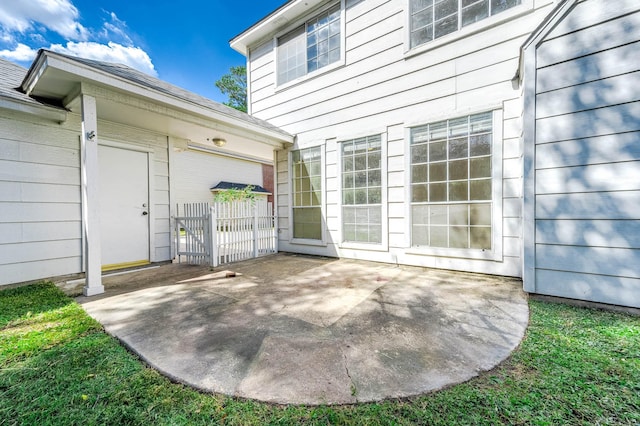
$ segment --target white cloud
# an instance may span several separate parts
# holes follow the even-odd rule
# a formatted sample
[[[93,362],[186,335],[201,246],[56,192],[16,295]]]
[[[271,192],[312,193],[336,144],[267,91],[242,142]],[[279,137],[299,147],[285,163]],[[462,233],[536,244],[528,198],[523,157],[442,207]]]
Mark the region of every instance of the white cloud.
[[[132,40],[128,34],[128,29],[127,25],[125,21],[120,20],[114,12],[109,12],[105,11],[109,16],[112,22],[106,22],[103,24],[102,35],[105,39],[113,41],[114,36],[120,39],[121,43],[127,46],[131,46],[134,44]]]
[[[88,30],[78,22],[79,16],[78,9],[74,6],[70,0],[3,0],[0,4],[0,25],[4,26],[4,31],[12,31],[23,33],[33,29],[36,23],[40,24],[48,29],[53,31],[70,40],[87,40],[90,34]]]
[[[61,53],[95,60],[124,64],[135,69],[153,76],[158,76],[155,68],[149,56],[145,51],[138,47],[130,46],[125,46],[110,41],[107,45],[91,42],[68,42],[65,46],[58,44],[51,45],[50,50]]]
[[[13,61],[22,62],[29,62],[33,60],[37,54],[37,50],[33,49],[30,47],[21,43],[19,43],[15,49],[11,50],[5,49],[0,51],[0,57]]]

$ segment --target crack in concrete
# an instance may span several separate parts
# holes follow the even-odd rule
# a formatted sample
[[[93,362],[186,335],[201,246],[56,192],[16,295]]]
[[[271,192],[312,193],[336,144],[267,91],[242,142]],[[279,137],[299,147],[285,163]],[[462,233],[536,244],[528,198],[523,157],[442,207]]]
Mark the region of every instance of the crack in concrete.
[[[345,365],[344,363],[344,365],[347,376],[349,378],[350,384],[350,388],[351,394],[354,398],[356,403],[358,403],[358,397],[357,395],[358,391],[354,381],[350,373],[348,366],[348,359],[346,354],[342,348],[340,348],[340,350],[344,358]]]

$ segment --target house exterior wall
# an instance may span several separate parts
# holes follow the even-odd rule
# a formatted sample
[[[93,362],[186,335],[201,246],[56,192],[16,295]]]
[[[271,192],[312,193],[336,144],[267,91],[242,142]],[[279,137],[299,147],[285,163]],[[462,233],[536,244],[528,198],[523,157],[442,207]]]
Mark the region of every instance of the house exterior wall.
[[[298,24],[280,28],[279,32],[249,48],[248,63],[251,113],[297,136],[295,150],[318,146],[322,148],[323,186],[322,208],[324,241],[320,244],[299,244],[292,241],[290,153],[280,151],[277,156],[278,230],[280,250],[514,276],[522,275],[522,156],[521,133],[522,104],[521,91],[511,83],[518,66],[520,46],[551,9],[552,0],[523,1],[521,6],[414,49],[408,50],[408,2],[401,0],[370,0],[357,2],[347,1],[345,9],[345,65],[280,87],[276,83],[276,38]],[[494,209],[493,228],[497,235],[490,256],[449,255],[445,252],[425,252],[411,248],[409,131],[412,127],[487,111],[494,111],[494,155],[498,160],[493,172]],[[340,142],[369,135],[381,135],[383,146],[384,203],[383,208],[383,243],[377,247],[356,247],[342,243],[341,214]]]
[[[640,150],[640,65],[637,52],[640,42],[640,5],[634,0],[612,2],[604,0],[586,0],[575,4],[550,32],[529,49],[527,59],[529,68],[534,72],[525,76],[535,118],[534,133],[530,134],[532,147],[527,160],[535,177],[535,185],[525,206],[530,212],[535,224],[535,238],[530,241],[525,289],[536,293],[640,308]]]
[[[82,268],[82,250],[79,135],[80,122],[78,116],[70,116],[65,123],[59,124],[33,116],[0,109],[0,285],[80,272]]]
[[[175,203],[180,204],[196,202],[212,202],[214,197],[210,189],[221,181],[225,181],[246,184],[262,185],[262,164],[255,162],[197,151],[187,150],[174,153],[172,157],[174,162],[173,190]]]
[[[69,113],[67,121],[60,124],[34,116],[0,109],[0,195],[0,285],[79,273],[83,271],[82,202],[80,182],[80,136],[81,120],[80,115]],[[98,121],[99,143],[113,143],[147,150],[152,156],[152,178],[150,184],[153,218],[150,228],[152,245],[151,261],[164,261],[172,259],[169,192],[169,162],[167,136],[111,122]]]

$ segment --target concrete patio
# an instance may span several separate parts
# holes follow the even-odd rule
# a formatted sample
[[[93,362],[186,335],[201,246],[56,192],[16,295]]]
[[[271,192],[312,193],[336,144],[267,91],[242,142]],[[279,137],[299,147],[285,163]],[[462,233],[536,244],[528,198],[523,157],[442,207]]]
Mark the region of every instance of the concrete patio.
[[[503,361],[521,341],[528,323],[528,304],[518,279],[345,260],[279,254],[225,266],[214,271],[201,267],[173,264],[154,269],[104,278],[106,293],[98,297],[77,299],[107,330],[152,366],[171,378],[201,390],[283,404],[343,404],[417,395],[467,380]]]

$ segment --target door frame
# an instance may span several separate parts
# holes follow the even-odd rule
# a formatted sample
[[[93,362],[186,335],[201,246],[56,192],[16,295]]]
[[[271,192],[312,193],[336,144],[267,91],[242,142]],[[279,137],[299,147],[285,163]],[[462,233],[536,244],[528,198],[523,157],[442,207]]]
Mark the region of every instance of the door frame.
[[[148,184],[148,237],[149,237],[148,246],[149,251],[148,255],[150,264],[156,262],[155,237],[155,212],[156,204],[155,200],[154,161],[154,148],[113,141],[113,140],[98,139],[98,145],[138,152],[146,154],[147,158],[147,166],[148,174],[147,178]],[[86,256],[86,239],[83,234],[82,244],[83,262],[83,270],[85,263],[84,256]],[[82,205],[83,210],[87,207]]]

